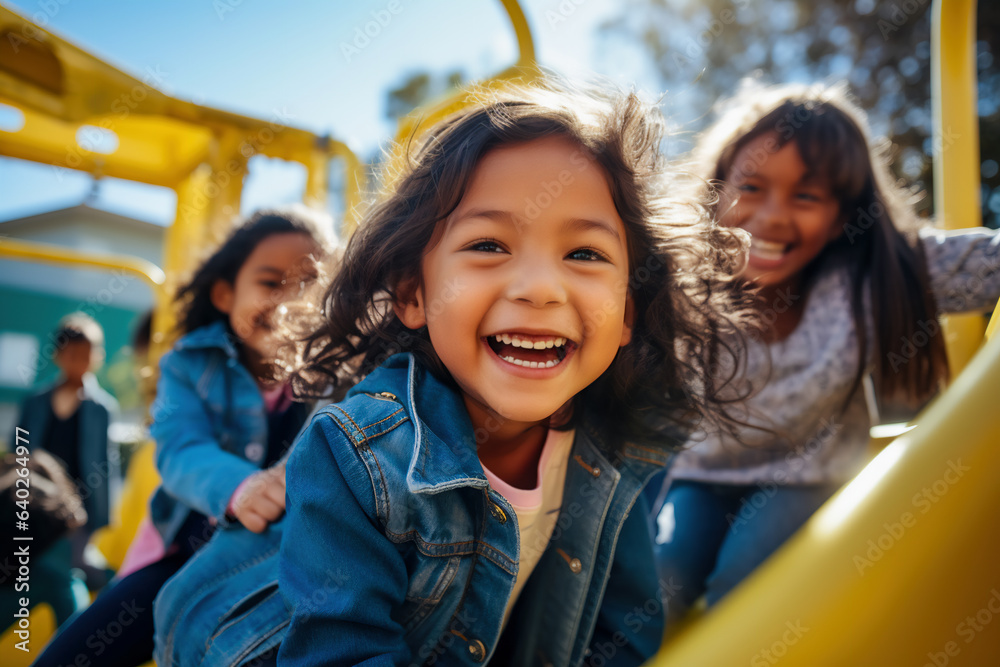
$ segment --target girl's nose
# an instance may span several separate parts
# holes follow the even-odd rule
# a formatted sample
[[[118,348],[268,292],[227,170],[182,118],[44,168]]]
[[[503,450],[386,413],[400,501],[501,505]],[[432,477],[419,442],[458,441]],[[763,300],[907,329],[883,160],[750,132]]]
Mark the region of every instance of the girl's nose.
[[[771,193],[761,205],[755,214],[759,222],[765,225],[772,226],[777,226],[787,224],[791,221],[791,213],[790,209],[784,200],[779,196]]]
[[[529,304],[535,307],[542,307],[561,304],[567,302],[567,291],[561,266],[556,262],[533,255],[524,259],[512,268],[511,278],[506,293],[510,300]]]

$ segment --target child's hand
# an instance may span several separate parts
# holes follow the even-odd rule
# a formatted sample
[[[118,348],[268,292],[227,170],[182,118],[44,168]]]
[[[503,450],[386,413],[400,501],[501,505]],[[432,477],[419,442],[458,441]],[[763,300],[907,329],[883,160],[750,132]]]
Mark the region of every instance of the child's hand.
[[[262,533],[268,525],[281,517],[285,509],[285,465],[282,463],[273,467],[254,473],[238,490],[232,502],[232,514],[248,529],[256,533]]]

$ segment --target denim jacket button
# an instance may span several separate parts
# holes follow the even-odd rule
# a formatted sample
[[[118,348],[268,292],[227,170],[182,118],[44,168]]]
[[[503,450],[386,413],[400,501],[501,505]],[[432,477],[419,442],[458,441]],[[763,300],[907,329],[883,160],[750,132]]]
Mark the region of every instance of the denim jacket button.
[[[244,455],[247,460],[253,463],[259,463],[264,460],[266,452],[264,446],[260,443],[254,443],[256,442],[247,444],[244,448]]]
[[[490,511],[493,517],[501,524],[505,524],[507,520],[507,517],[503,510],[496,503],[490,503]]]
[[[472,640],[468,648],[472,658],[476,662],[483,662],[486,656],[486,652],[485,645],[479,640]]]
[[[582,570],[582,565],[581,561],[577,558],[572,558],[569,562],[569,569],[575,574],[579,574]]]

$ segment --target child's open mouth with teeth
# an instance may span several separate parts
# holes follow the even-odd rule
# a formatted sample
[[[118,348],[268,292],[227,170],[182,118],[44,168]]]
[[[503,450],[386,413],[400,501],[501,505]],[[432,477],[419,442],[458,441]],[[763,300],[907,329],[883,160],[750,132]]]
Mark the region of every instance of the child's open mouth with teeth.
[[[759,258],[770,261],[778,261],[785,255],[791,246],[791,244],[765,240],[755,236],[751,238],[751,253]]]
[[[552,368],[561,363],[576,346],[574,342],[564,337],[531,335],[506,332],[487,336],[485,339],[490,348],[503,360],[516,365],[531,368]]]

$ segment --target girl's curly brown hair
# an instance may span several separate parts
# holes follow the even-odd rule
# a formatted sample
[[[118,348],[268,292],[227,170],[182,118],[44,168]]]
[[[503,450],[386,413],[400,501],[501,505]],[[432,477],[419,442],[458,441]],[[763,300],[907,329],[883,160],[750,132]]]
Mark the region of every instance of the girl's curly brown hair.
[[[659,149],[665,124],[657,109],[632,94],[573,88],[549,78],[530,85],[511,85],[501,91],[475,90],[476,103],[431,127],[414,151],[403,150],[405,166],[382,178],[391,178],[348,243],[340,265],[312,323],[297,322],[296,329],[310,331],[298,344],[299,360],[289,376],[298,395],[325,396],[363,377],[395,352],[410,352],[440,378],[451,381],[425,330],[408,330],[392,311],[401,287],[420,280],[422,258],[436,228],[456,210],[482,157],[496,148],[557,135],[578,144],[603,169],[618,213],[626,228],[629,259],[629,288],[636,314],[631,343],[621,348],[608,370],[575,398],[569,428],[585,415],[589,423],[634,440],[653,441],[666,430],[682,434],[695,427],[724,423],[725,406],[735,394],[726,388],[742,367],[744,348],[740,331],[749,306],[733,277],[743,265],[748,238],[742,231],[719,228],[702,208],[692,202],[675,202],[667,196]]]

